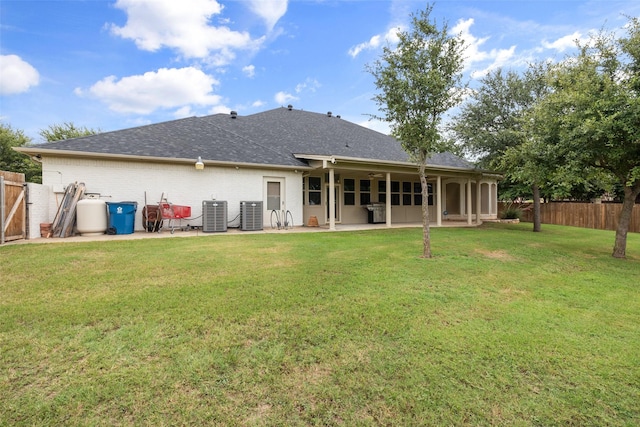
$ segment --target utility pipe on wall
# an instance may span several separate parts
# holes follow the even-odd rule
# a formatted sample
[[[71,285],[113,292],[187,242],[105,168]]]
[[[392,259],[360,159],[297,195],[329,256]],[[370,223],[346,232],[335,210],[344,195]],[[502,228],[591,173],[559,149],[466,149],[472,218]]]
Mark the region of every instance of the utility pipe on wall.
[[[385,205],[386,211],[386,225],[387,227],[391,227],[391,176],[390,172],[386,172],[386,201]]]
[[[476,225],[480,225],[482,223],[481,218],[481,205],[482,201],[481,192],[481,185],[479,177],[476,181]]]
[[[329,220],[329,230],[335,230],[335,211],[336,213],[335,206],[335,173],[332,167],[329,171],[329,214],[328,212]]]
[[[472,224],[472,182],[470,177],[467,181],[466,203],[467,219],[467,224],[470,225]]]
[[[441,226],[442,224],[442,211],[443,213],[442,204],[442,191],[441,193],[442,187],[441,176],[439,175],[437,176],[436,189],[436,210],[437,226]]]

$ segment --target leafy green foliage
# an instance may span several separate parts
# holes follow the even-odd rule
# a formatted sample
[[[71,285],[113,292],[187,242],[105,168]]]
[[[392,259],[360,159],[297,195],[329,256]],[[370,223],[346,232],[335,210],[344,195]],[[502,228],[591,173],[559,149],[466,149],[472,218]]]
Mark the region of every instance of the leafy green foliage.
[[[522,143],[524,136],[521,130],[520,117],[523,112],[534,100],[527,88],[527,84],[531,83],[512,70],[506,72],[501,69],[497,69],[481,79],[479,88],[471,91],[471,95],[467,102],[462,106],[461,111],[454,119],[453,129],[459,140],[463,142],[465,151],[477,158],[479,166],[490,169],[496,169],[501,166],[501,157],[507,148]]]
[[[532,185],[534,204],[541,198],[536,195],[537,188],[547,197],[588,199],[606,191],[613,192],[622,187],[623,207],[619,220],[613,254],[617,257],[625,257],[626,236],[634,202],[640,193],[640,19],[631,17],[626,27],[627,37],[619,38],[613,33],[600,32],[585,45],[578,45],[579,53],[554,66],[533,66],[521,77],[513,73],[504,74],[499,70],[486,77],[481,87],[464,107],[454,126],[458,138],[464,141],[466,149],[479,157],[481,163],[505,172],[508,183]],[[510,195],[514,195],[513,188],[506,188]]]
[[[454,119],[452,129],[467,152],[477,158],[480,166],[486,168],[503,172],[506,178],[500,187],[501,197],[513,200],[519,198],[532,196],[531,186],[535,184],[543,190],[546,188],[548,165],[544,168],[537,162],[529,162],[528,151],[520,149],[529,139],[531,134],[527,130],[527,114],[549,90],[545,77],[548,64],[533,64],[521,75],[513,71],[495,70],[482,79],[480,87],[473,91],[468,101],[462,106],[461,111]]]
[[[12,149],[12,147],[24,147],[32,145],[32,140],[28,137],[20,130],[14,130],[11,126],[0,123],[0,170],[3,170],[25,174],[25,180],[28,182],[42,183],[42,168],[40,164],[29,157]],[[60,125],[57,124],[51,125],[46,129],[40,130],[40,135],[48,142],[50,142],[96,134],[101,131],[83,127],[78,127],[70,122],[66,122]]]
[[[41,165],[30,158],[13,150],[13,147],[22,147],[31,145],[31,139],[24,134],[22,130],[14,130],[11,126],[0,123],[0,170],[25,174],[25,181],[30,182],[41,183]]]
[[[439,145],[443,141],[439,127],[444,114],[461,101],[464,87],[462,83],[463,51],[463,43],[461,39],[450,35],[446,22],[439,28],[437,22],[431,20],[430,15],[434,6],[430,5],[425,10],[412,16],[412,32],[398,32],[399,42],[397,48],[384,47],[382,57],[367,68],[375,78],[375,83],[380,92],[373,98],[384,114],[377,118],[389,123],[393,134],[399,139],[405,150],[415,158],[417,162],[424,162],[432,153],[441,151]]]
[[[417,14],[412,15],[412,27],[410,32],[398,31],[399,42],[396,48],[385,47],[380,58],[367,68],[374,77],[376,86],[380,92],[373,98],[384,115],[375,117],[389,123],[393,135],[399,139],[403,148],[417,163],[422,187],[423,251],[423,258],[431,258],[429,230],[427,182],[425,172],[427,162],[432,153],[444,151],[451,146],[451,141],[442,137],[440,126],[445,113],[461,101],[464,91],[462,80],[463,58],[463,43],[461,38],[450,35],[446,23],[439,27],[437,22],[430,17],[433,7],[429,4],[426,9]]]
[[[513,204],[512,204],[506,208],[502,213],[501,217],[503,218],[501,219],[521,219],[522,215],[522,213],[521,209],[517,207]]]
[[[638,83],[640,64],[640,21],[633,17],[627,26],[628,38],[617,39],[615,34],[602,32],[592,38],[588,44],[580,47],[579,54],[556,67],[551,75],[554,91],[536,107],[535,121],[538,127],[547,129],[545,138],[539,138],[534,142],[533,151],[542,149],[552,151],[557,158],[562,158],[566,165],[575,169],[599,169],[615,177],[624,192],[623,208],[618,223],[613,255],[617,257],[625,257],[626,236],[634,202],[640,191],[640,93]],[[554,129],[553,135],[549,133],[548,129]]]
[[[45,129],[42,129],[39,133],[45,141],[50,142],[93,135],[101,132],[100,129],[96,130],[82,126],[81,128],[70,122],[66,122],[62,124],[54,124]]]

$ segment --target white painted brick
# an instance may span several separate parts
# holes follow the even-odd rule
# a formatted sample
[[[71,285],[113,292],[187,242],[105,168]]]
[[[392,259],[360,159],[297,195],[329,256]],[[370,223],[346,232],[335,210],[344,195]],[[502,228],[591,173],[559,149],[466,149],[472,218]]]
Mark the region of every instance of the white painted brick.
[[[28,222],[29,226],[27,238],[28,239],[40,238],[40,223],[51,223],[55,215],[51,216],[50,212],[51,210],[50,201],[53,194],[50,186],[33,183],[27,183],[28,203]]]
[[[286,209],[291,210],[294,218],[294,224],[302,224],[302,174],[298,172],[261,169],[208,166],[203,170],[196,170],[194,166],[139,162],[80,159],[69,159],[45,157],[43,161],[43,184],[50,186],[49,216],[52,220],[57,210],[54,189],[65,188],[70,182],[84,182],[88,193],[100,193],[102,199],[108,202],[134,201],[138,203],[135,225],[135,230],[143,230],[142,217],[142,208],[145,202],[145,191],[148,204],[157,204],[163,195],[171,204],[191,206],[193,220],[183,220],[182,225],[201,225],[202,201],[213,199],[228,201],[228,220],[234,219],[238,215],[241,201],[264,201],[266,209],[266,197],[263,183],[265,177],[276,177],[285,179],[285,191]],[[269,226],[269,216],[265,213],[265,226]],[[58,199],[62,200],[62,194],[58,194]],[[237,225],[238,221],[230,225]]]

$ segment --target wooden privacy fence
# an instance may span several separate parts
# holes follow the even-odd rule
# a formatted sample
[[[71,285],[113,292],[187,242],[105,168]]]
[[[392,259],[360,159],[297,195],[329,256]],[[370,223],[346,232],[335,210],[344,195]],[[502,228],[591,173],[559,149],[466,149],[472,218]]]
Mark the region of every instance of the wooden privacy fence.
[[[562,202],[541,203],[541,222],[544,224],[551,224],[564,225],[607,230],[616,230],[619,216],[622,209],[622,204],[616,203],[584,203]],[[640,232],[640,205],[636,204],[634,206],[629,229],[630,232]],[[533,222],[533,204],[520,205],[523,210],[521,220],[528,222]],[[501,211],[506,208],[506,204],[500,204]]]
[[[0,244],[4,244],[7,241],[22,239],[26,239],[26,195],[25,178],[24,174],[10,172],[0,171]]]

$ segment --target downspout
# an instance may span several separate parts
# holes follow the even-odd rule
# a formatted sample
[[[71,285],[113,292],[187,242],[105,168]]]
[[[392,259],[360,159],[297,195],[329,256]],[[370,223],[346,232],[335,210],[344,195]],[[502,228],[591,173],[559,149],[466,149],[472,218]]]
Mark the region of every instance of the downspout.
[[[471,178],[468,178],[467,183],[466,199],[467,223],[468,225],[472,225],[472,185]]]
[[[386,213],[386,227],[391,227],[391,176],[390,172],[386,172],[386,201],[385,205]]]
[[[329,230],[335,231],[335,173],[333,168],[329,168],[329,211],[328,213],[329,215]]]
[[[439,175],[437,176],[436,189],[436,210],[437,226],[442,226],[442,195],[441,191],[442,187],[441,176]]]
[[[481,215],[481,185],[480,178],[477,178],[476,183],[476,225],[480,225],[482,224]]]

